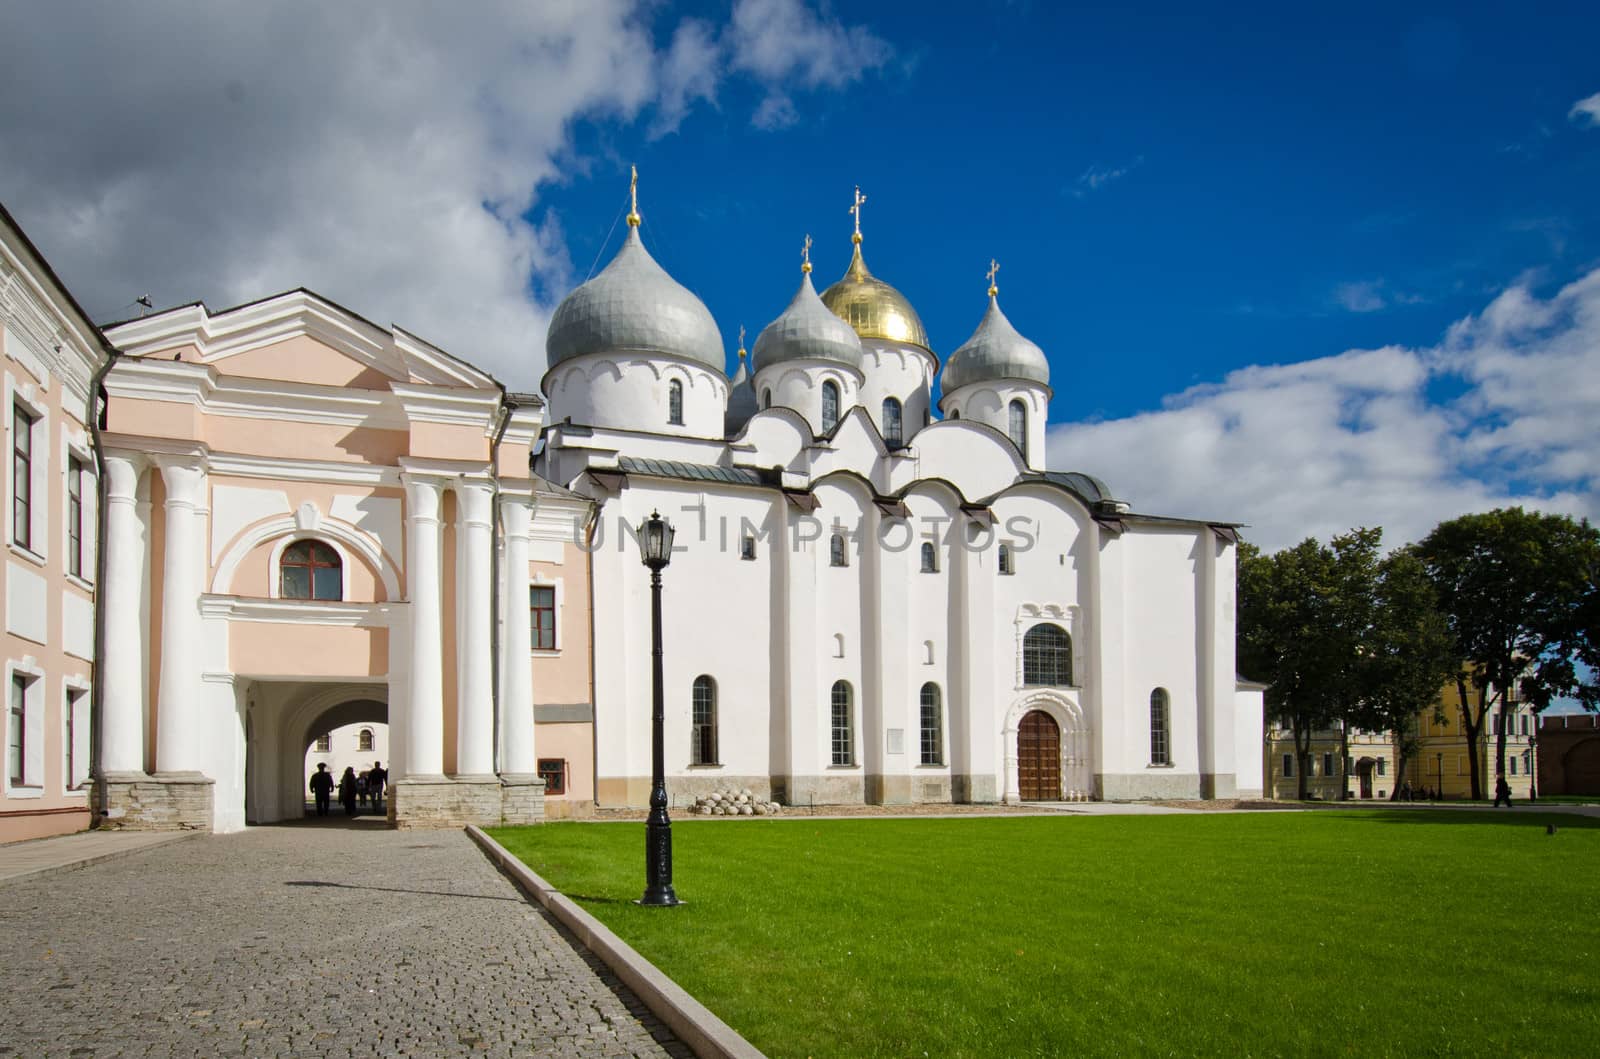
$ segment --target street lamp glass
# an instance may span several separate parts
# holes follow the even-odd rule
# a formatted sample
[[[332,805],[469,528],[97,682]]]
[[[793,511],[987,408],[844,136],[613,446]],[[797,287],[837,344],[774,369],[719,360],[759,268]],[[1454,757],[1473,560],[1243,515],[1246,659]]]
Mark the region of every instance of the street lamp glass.
[[[649,567],[664,567],[669,563],[675,531],[669,522],[661,518],[658,512],[653,511],[650,517],[641,524],[639,534],[642,562]]]

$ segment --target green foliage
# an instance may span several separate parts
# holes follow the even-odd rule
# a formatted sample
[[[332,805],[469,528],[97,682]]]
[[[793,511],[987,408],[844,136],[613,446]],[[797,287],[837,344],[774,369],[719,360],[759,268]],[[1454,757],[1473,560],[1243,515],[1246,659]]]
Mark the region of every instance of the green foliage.
[[[631,903],[643,891],[643,825],[561,824],[493,831],[496,837],[768,1054],[780,1056],[1339,1055],[1590,1055],[1600,1034],[1600,989],[1593,976],[1600,940],[1564,914],[1518,916],[1512,929],[1502,902],[1461,899],[1460,880],[1471,877],[1475,894],[1515,894],[1536,878],[1544,908],[1585,908],[1600,850],[1600,820],[1530,813],[1413,809],[1182,816],[871,820],[686,821],[674,824],[678,910],[644,909]]]

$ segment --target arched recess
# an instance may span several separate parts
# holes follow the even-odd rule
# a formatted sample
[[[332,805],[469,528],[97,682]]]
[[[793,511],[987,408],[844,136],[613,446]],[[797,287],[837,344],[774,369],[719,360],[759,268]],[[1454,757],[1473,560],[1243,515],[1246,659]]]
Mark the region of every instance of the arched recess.
[[[1022,717],[1034,710],[1041,710],[1051,717],[1060,728],[1060,739],[1062,800],[1085,801],[1094,798],[1091,731],[1083,710],[1071,697],[1053,689],[1036,689],[1015,699],[1005,714],[1002,734],[1005,762],[1003,782],[1003,801],[1013,804],[1020,802],[1018,744],[1018,732]]]
[[[351,723],[389,724],[388,687],[381,684],[328,683],[293,686],[279,684],[274,692],[251,697],[265,701],[251,707],[247,722],[247,754],[246,819],[256,824],[301,818],[308,793],[304,771],[306,753],[317,733]],[[391,724],[390,755],[396,751]],[[257,689],[270,689],[272,682],[257,683]]]
[[[217,564],[209,590],[213,594],[228,594],[240,565],[255,547],[282,536],[286,546],[289,536],[330,540],[344,546],[365,562],[376,572],[383,586],[386,600],[397,601],[402,598],[399,571],[374,538],[352,525],[325,515],[319,516],[312,527],[305,527],[303,519],[295,515],[282,515],[256,523],[239,534]],[[273,553],[275,562],[280,548]]]

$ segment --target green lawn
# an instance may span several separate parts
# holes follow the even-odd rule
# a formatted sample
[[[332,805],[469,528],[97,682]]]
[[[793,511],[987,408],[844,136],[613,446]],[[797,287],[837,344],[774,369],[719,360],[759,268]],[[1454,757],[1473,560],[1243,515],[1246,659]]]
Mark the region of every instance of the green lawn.
[[[682,821],[674,823],[675,882],[684,907],[646,910],[631,903],[643,889],[644,824],[562,824],[492,830],[497,839],[594,914],[760,1048],[775,1056],[995,1056],[1105,1054],[1594,1055],[1600,1048],[1600,937],[1593,910],[1600,851],[1600,820],[1550,814],[1371,810],[1135,817]]]

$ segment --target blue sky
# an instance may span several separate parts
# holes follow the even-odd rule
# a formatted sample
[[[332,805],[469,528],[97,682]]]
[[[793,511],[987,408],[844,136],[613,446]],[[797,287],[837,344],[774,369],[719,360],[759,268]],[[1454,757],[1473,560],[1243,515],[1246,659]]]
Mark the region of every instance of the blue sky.
[[[1600,368],[1600,78],[1600,14],[1586,6],[1235,6],[1222,15],[1183,6],[1085,10],[1058,4],[823,4],[816,0],[735,0],[697,5],[486,1],[445,15],[419,0],[328,5],[156,0],[134,7],[103,1],[0,8],[0,196],[95,316],[128,315],[135,297],[226,306],[300,284],[429,337],[523,390],[538,384],[545,323],[557,300],[619,245],[628,164],[639,165],[645,241],[665,267],[708,302],[731,352],[741,322],[755,335],[793,295],[801,239],[811,233],[818,278],[829,283],[847,263],[851,191],[863,187],[867,262],[914,301],[940,354],[952,352],[982,316],[987,261],[999,259],[1003,308],[1053,361],[1051,465],[1099,474],[1140,510],[1231,519],[1266,547],[1378,523],[1396,544],[1455,514],[1512,502],[1595,516]]]

